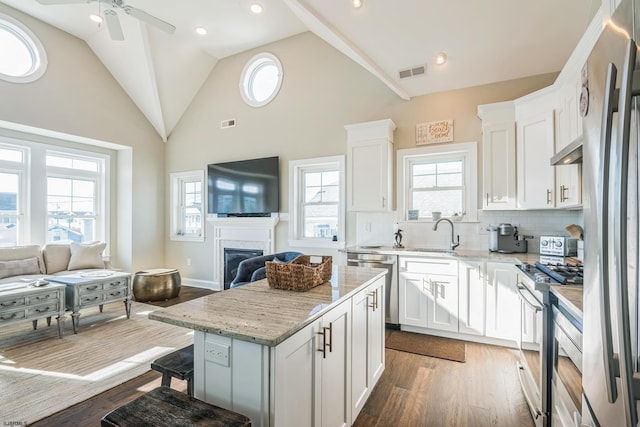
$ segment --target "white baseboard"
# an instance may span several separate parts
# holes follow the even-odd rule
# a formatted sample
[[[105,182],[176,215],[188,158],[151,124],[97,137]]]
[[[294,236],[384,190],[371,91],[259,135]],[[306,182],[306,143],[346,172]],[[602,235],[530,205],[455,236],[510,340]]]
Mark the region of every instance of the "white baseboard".
[[[181,278],[181,283],[184,285],[208,289],[216,291],[221,290],[217,285],[217,284],[212,281],[203,280],[187,278]]]

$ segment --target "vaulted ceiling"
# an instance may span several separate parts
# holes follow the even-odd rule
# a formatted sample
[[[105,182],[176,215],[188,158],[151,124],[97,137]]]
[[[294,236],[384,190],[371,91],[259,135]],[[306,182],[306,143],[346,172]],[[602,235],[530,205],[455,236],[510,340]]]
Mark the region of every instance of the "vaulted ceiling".
[[[443,91],[557,71],[561,69],[601,4],[600,0],[539,0],[534,2],[505,0],[486,0],[479,2],[448,0],[364,0],[361,9],[353,8],[351,0],[110,0],[0,0],[3,3],[85,40],[165,141],[199,89],[220,59],[307,31],[313,32],[376,76],[402,99]],[[111,9],[117,14],[125,40],[112,40],[106,25],[89,21],[89,14],[102,14]],[[173,35],[161,30],[149,19],[138,19],[121,7],[129,5],[175,26]],[[400,79],[399,71],[423,67],[426,73]],[[257,2],[264,8],[260,15],[251,13],[249,7]],[[436,65],[436,54],[446,52],[447,63]],[[203,36],[196,34],[194,29],[199,26],[209,31]]]

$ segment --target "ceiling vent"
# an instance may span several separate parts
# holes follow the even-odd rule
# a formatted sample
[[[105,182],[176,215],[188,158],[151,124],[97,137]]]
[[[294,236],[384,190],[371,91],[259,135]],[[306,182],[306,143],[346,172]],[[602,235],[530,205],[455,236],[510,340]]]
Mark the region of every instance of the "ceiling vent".
[[[229,120],[225,120],[221,121],[221,129],[230,128],[230,127],[234,127],[236,126],[236,122],[235,119],[227,119]]]
[[[419,65],[421,66],[416,66],[408,69],[402,70],[399,71],[399,76],[401,79],[418,76],[427,74],[426,73],[426,65]]]

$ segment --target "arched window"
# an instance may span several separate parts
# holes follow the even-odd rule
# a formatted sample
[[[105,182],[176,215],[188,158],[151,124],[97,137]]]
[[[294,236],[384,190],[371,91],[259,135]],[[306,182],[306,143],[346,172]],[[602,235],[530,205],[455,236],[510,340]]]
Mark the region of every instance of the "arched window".
[[[281,63],[275,55],[268,53],[260,53],[252,58],[246,65],[242,73],[240,84],[240,91],[245,102],[252,107],[260,107],[266,105],[276,97],[281,86],[283,76]]]
[[[0,79],[11,82],[18,83],[26,83],[34,81],[41,77],[45,72],[47,63],[46,56],[43,46],[37,38],[28,28],[18,21],[7,15],[0,14]]]

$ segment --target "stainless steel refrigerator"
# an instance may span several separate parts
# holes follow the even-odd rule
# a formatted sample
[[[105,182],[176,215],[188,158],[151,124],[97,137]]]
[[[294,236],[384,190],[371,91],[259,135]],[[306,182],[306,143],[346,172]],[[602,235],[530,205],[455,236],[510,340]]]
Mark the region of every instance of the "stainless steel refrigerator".
[[[636,41],[639,37],[640,13],[640,0],[622,0],[604,29],[587,61],[586,85],[589,102],[582,105],[586,112],[583,121],[583,192],[585,236],[583,334],[583,387],[582,424],[589,426],[638,426],[638,403],[636,396],[640,397],[640,375],[638,371],[639,340],[638,329],[639,306],[638,277],[638,113],[639,98],[632,95],[640,93],[640,73],[633,73],[638,67]]]

